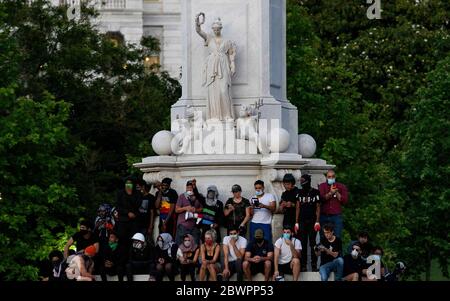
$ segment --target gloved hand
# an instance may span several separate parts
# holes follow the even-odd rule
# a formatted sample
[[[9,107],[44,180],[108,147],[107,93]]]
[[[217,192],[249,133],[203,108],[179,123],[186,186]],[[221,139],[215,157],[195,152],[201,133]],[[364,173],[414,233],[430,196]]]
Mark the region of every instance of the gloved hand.
[[[320,231],[321,228],[320,223],[316,222],[314,225],[314,229],[316,232]]]

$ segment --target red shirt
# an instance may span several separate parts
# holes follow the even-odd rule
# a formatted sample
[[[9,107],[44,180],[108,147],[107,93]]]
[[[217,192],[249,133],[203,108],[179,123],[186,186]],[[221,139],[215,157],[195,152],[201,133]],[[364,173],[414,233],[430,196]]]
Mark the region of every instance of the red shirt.
[[[342,210],[341,205],[347,204],[348,198],[348,191],[345,185],[341,183],[336,182],[335,184],[338,190],[341,195],[341,199],[340,201],[335,197],[332,196],[328,201],[325,196],[330,190],[332,186],[325,182],[321,184],[320,183],[319,188],[320,196],[322,200],[321,210],[321,214],[341,214]]]

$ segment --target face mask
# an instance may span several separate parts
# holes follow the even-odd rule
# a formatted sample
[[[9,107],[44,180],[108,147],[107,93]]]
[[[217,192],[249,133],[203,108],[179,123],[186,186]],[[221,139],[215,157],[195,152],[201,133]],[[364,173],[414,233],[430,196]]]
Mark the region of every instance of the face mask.
[[[236,234],[232,235],[229,236],[233,239],[237,239],[238,237],[238,235]]]
[[[109,245],[110,247],[113,251],[117,248],[118,244],[117,242],[109,242]]]
[[[210,239],[207,239],[205,242],[206,245],[211,246],[213,243],[214,242]]]
[[[86,230],[80,230],[79,233],[84,236],[85,235],[90,231]]]
[[[187,196],[191,196],[195,194],[194,193],[193,191],[186,191]]]
[[[186,248],[189,248],[191,245],[191,241],[184,241],[184,243],[183,243]]]
[[[358,257],[359,253],[358,251],[354,249],[355,250],[352,250],[351,254],[354,259],[356,259]]]
[[[133,184],[131,184],[127,183],[126,185],[125,183],[125,188],[128,190],[132,190],[133,188]]]
[[[302,189],[306,189],[307,190],[311,188],[311,186],[309,182],[307,181],[306,181],[302,183],[301,184]]]
[[[333,178],[329,179],[327,179],[328,186],[329,185],[333,185],[335,183],[335,179]]]
[[[287,233],[283,233],[283,238],[286,239],[290,239],[291,234]]]
[[[133,242],[133,248],[139,249],[143,249],[144,248],[144,244],[140,241],[137,241]]]
[[[263,191],[261,190],[256,190],[255,193],[256,196],[260,196],[263,195]]]
[[[264,238],[255,238],[255,240],[258,244],[259,243],[263,242]]]
[[[61,260],[56,260],[58,261],[52,261],[52,266],[55,268],[59,266],[61,262]]]
[[[381,255],[372,255],[374,260],[379,261],[381,261]]]
[[[163,242],[162,241],[158,241],[157,244],[159,247],[160,248],[162,249],[163,247]]]

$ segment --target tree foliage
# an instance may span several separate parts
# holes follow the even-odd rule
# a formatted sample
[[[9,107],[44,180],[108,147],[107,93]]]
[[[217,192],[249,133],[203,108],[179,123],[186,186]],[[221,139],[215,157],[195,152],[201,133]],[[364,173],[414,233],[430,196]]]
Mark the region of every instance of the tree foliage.
[[[152,153],[149,140],[157,130],[169,127],[169,107],[179,97],[180,91],[179,83],[164,72],[156,73],[144,66],[144,58],[160,50],[157,40],[151,37],[143,38],[141,45],[114,44],[109,36],[100,33],[92,23],[98,12],[82,6],[81,20],[67,20],[67,7],[50,5],[48,1],[5,0],[0,2],[0,85],[1,109],[0,149],[1,155],[0,175],[2,179],[1,232],[2,236],[0,274],[4,279],[36,279],[37,273],[31,261],[44,258],[50,249],[67,239],[67,229],[72,229],[82,217],[93,218],[99,203],[113,202],[118,182],[129,172],[129,158],[139,158]]]
[[[400,173],[399,159],[407,156],[398,150],[416,153],[414,160],[401,161],[415,174],[419,171],[415,161],[427,161],[429,170],[438,175],[448,168],[448,162],[430,158],[437,158],[430,152],[418,151],[404,141],[411,130],[410,109],[423,97],[418,91],[430,83],[426,76],[435,69],[439,61],[449,55],[450,45],[448,12],[450,8],[448,1],[382,1],[382,19],[369,20],[366,16],[367,4],[361,1],[305,0],[301,1],[289,0],[287,17],[288,31],[288,97],[299,109],[299,129],[301,133],[309,133],[317,140],[318,148],[316,155],[337,166],[339,180],[348,185],[350,192],[350,200],[344,211],[344,237],[346,241],[354,237],[360,229],[370,231],[375,242],[385,247],[388,263],[392,264],[394,260],[404,260],[411,266],[415,264],[418,253],[413,252],[420,246],[410,246],[410,253],[405,250],[407,240],[424,240],[446,245],[438,252],[434,249],[432,258],[428,258],[428,267],[431,259],[439,259],[443,273],[447,271],[447,265],[442,253],[449,247],[441,240],[447,238],[436,232],[420,232],[419,216],[425,216],[423,208],[411,206],[412,181],[408,183]],[[447,132],[425,131],[445,149],[444,144],[448,147],[448,136]],[[442,191],[441,183],[434,178],[425,185],[428,189]],[[433,218],[435,227],[448,230],[445,219],[437,221]],[[448,116],[449,111],[443,100],[440,106],[442,116]],[[418,275],[420,268],[410,269],[411,274]],[[444,203],[441,196],[435,199]],[[425,201],[421,201],[421,206],[427,206]],[[449,75],[441,71],[443,78]],[[419,195],[420,189],[414,190]]]

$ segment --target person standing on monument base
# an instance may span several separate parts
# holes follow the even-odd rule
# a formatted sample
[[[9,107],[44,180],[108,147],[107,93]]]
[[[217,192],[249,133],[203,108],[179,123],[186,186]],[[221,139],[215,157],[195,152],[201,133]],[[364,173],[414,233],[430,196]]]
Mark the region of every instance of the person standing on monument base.
[[[192,181],[188,181],[186,184],[186,192],[180,195],[177,202],[175,211],[178,215],[177,219],[176,238],[175,240],[178,245],[182,245],[182,239],[185,234],[190,234],[193,236],[196,243],[199,244],[200,240],[200,231],[197,225],[198,218],[193,215],[198,214],[202,212],[202,207],[199,201],[194,194]]]
[[[224,213],[227,230],[229,233],[229,230],[235,227],[238,227],[240,236],[246,237],[247,228],[247,224],[251,217],[251,211],[250,204],[249,200],[241,196],[242,189],[240,185],[236,184],[232,186],[233,197],[228,199],[225,205],[224,209]]]
[[[131,238],[133,234],[137,232],[138,228],[137,221],[137,217],[139,212],[140,200],[140,193],[135,189],[136,179],[132,176],[128,176],[125,180],[124,188],[119,191],[117,195],[116,208],[118,212],[117,233],[121,242],[122,242],[128,247],[131,243]]]
[[[265,193],[264,188],[264,182],[261,180],[257,180],[254,184],[255,191],[255,195],[251,198],[252,211],[253,215],[250,224],[250,233],[254,233],[256,229],[262,229],[264,233],[264,237],[267,241],[272,242],[272,220],[273,214],[276,209],[276,204],[275,199],[273,195],[269,193]],[[255,240],[251,236],[251,241]]]
[[[159,225],[159,229],[160,233],[168,233],[174,236],[176,222],[175,217],[175,205],[178,199],[178,195],[176,191],[170,187],[172,180],[171,178],[164,178],[161,184],[155,185],[158,190],[156,197],[155,208],[160,210],[159,211],[160,220]]]
[[[321,209],[320,224],[324,225],[325,224],[330,223],[334,224],[335,234],[337,237],[342,238],[343,225],[342,212],[342,205],[345,205],[348,201],[348,192],[347,187],[343,184],[336,181],[336,175],[333,170],[329,170],[326,174],[326,182],[319,185],[320,196],[322,200]]]
[[[300,239],[304,250],[304,255],[301,259],[302,271],[306,271],[307,265],[308,241],[311,253],[311,266],[313,272],[317,271],[317,257],[314,251],[314,247],[316,244],[316,237],[319,230],[320,232],[320,225],[319,221],[320,215],[320,194],[318,190],[311,187],[311,175],[305,174],[300,177],[301,188],[298,193],[300,208],[300,218],[299,216],[300,223],[297,225]]]

